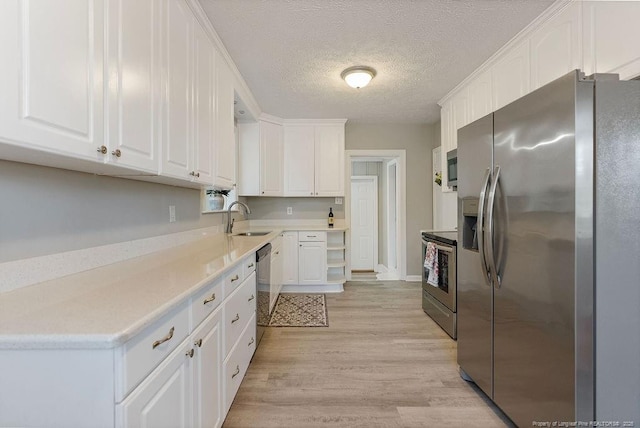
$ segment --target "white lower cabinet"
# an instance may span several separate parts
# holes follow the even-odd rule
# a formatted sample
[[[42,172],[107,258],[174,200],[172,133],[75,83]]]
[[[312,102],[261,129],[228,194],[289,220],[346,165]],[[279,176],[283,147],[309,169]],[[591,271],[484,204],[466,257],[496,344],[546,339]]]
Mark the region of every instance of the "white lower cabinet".
[[[187,428],[192,426],[193,391],[192,387],[193,375],[192,370],[193,362],[189,355],[193,345],[187,341],[182,344],[137,388],[121,403],[116,406],[116,427],[164,427]]]
[[[327,253],[326,232],[298,232],[299,245],[298,268],[299,269],[298,276],[299,284],[326,284],[327,278]]]
[[[283,242],[282,247],[283,259],[282,284],[298,284],[298,257],[299,253],[298,246],[298,232],[283,232]]]
[[[256,333],[255,312],[245,326],[240,337],[224,362],[223,366],[224,380],[224,391],[225,414],[228,412],[247,370],[256,346]]]
[[[270,313],[274,307],[278,296],[282,288],[283,280],[283,262],[284,258],[283,251],[283,233],[272,242],[273,247],[272,250],[270,268],[270,282],[269,280],[270,288],[269,292],[270,298]]]

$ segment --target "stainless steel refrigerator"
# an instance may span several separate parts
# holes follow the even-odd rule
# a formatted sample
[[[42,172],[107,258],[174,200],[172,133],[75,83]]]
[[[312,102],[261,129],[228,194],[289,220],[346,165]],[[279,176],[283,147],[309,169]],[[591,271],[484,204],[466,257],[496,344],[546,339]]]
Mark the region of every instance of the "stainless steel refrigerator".
[[[613,75],[600,75],[587,79],[577,70],[458,130],[458,361],[463,377],[474,381],[518,426],[532,426],[532,422],[612,421],[640,423],[640,165],[640,81],[621,82]]]

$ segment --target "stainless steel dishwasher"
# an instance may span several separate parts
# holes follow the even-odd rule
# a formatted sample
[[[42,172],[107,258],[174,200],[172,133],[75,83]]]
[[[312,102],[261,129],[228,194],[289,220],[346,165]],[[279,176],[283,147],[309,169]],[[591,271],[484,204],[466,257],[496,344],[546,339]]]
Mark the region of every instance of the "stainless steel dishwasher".
[[[256,266],[257,284],[257,312],[256,316],[257,328],[257,340],[256,349],[260,344],[261,340],[266,328],[269,324],[270,318],[270,292],[271,284],[270,275],[271,253],[272,245],[269,243],[259,249],[256,253],[257,267]]]

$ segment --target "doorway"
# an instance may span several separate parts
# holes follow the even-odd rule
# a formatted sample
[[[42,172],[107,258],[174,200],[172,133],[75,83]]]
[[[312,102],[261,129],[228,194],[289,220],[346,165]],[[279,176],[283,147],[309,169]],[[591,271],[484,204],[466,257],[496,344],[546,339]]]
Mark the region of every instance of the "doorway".
[[[345,218],[349,221],[347,236],[348,247],[347,264],[347,280],[391,280],[406,279],[406,204],[405,200],[406,190],[406,150],[347,150],[347,176],[350,182],[346,187],[345,210]],[[361,190],[358,186],[371,186],[372,184],[362,185],[364,181],[377,184],[376,192],[379,209],[374,209],[370,202],[362,201]],[[361,231],[366,224],[367,228],[372,221],[374,233],[369,229],[365,232]],[[365,216],[361,206],[366,206],[368,212]],[[373,263],[369,260],[373,256]]]

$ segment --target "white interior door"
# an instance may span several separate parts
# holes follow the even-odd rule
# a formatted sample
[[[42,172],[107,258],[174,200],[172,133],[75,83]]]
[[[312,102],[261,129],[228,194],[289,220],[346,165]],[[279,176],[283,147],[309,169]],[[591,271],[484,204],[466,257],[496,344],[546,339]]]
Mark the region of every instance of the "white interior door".
[[[351,270],[373,271],[377,262],[377,250],[378,246],[377,237],[377,176],[351,176],[351,234],[352,238],[351,261]]]

